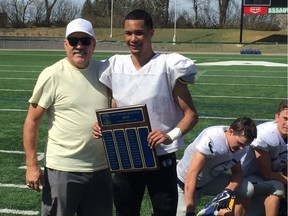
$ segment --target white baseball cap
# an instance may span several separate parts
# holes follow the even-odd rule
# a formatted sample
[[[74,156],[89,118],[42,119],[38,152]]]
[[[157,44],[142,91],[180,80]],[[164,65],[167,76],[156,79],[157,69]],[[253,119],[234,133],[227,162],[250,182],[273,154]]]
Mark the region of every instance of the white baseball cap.
[[[80,18],[78,18],[73,20],[67,25],[66,30],[66,38],[71,34],[75,32],[83,32],[91,36],[92,37],[94,37],[94,30],[92,24],[87,20]]]

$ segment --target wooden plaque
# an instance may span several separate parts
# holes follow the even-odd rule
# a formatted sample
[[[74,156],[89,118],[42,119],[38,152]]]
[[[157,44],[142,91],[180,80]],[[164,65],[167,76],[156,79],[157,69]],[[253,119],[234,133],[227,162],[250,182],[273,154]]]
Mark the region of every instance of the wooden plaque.
[[[146,105],[137,105],[135,106],[131,106],[96,110],[96,114],[98,121],[98,123],[102,130],[102,137],[106,154],[111,172],[130,172],[152,170],[158,169],[158,162],[155,150],[150,149],[148,145],[147,137],[151,129],[149,118]]]

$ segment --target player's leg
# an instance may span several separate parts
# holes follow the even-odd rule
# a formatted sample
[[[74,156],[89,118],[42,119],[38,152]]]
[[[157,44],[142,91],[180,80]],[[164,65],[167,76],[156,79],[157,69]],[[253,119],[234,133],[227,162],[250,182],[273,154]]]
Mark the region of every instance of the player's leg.
[[[156,171],[149,172],[149,176],[147,186],[153,208],[153,212],[152,215],[157,216],[176,216],[178,196],[177,187],[176,161],[176,155],[177,154],[173,153],[165,155],[159,156],[158,158],[160,169]]]
[[[264,204],[265,208],[266,216],[278,216],[279,208],[281,199],[284,198],[285,198],[285,189],[284,185],[280,182],[275,180],[266,181],[266,183],[270,183],[268,184],[271,185],[272,189],[269,194],[264,200]]]
[[[251,203],[251,198],[241,198],[243,199],[237,198],[239,199],[235,200],[234,210],[235,216],[238,216],[247,215],[249,207]]]
[[[225,209],[220,209],[217,215],[218,216],[235,216],[231,210]]]
[[[287,186],[286,188],[286,197],[281,199],[280,201],[279,208],[279,216],[286,216],[288,215],[287,212],[288,205],[287,198]]]
[[[177,212],[176,216],[185,216],[186,214],[186,201],[185,197],[184,188],[178,186],[178,199]]]
[[[113,180],[113,186],[114,204],[116,208],[116,212],[117,216],[139,216],[140,214],[141,205],[143,197],[145,191],[146,181],[146,172],[137,172],[135,173],[115,173]]]
[[[285,197],[285,188],[283,184],[281,182],[274,180],[265,181],[258,176],[254,175],[253,176],[249,176],[249,181],[253,182],[254,186],[254,194],[252,197],[251,205],[250,205],[248,213],[249,216],[256,216],[261,215],[261,216],[265,215],[265,212],[266,211],[270,211],[266,215],[278,215],[279,205],[281,198]],[[271,200],[272,202],[269,201]]]
[[[278,216],[279,206],[281,198],[282,197],[271,195],[269,196],[267,196],[264,200],[265,212],[266,216]]]
[[[107,169],[89,173],[85,173],[90,181],[86,185],[85,192],[81,200],[77,213],[78,216],[112,216],[113,207],[112,184],[112,179],[110,171]]]
[[[241,183],[237,188],[235,192],[236,200],[235,198],[235,203],[233,211],[235,216],[240,216],[247,215],[248,210],[251,202],[251,197],[253,196],[254,192],[254,185],[246,179],[243,179]]]

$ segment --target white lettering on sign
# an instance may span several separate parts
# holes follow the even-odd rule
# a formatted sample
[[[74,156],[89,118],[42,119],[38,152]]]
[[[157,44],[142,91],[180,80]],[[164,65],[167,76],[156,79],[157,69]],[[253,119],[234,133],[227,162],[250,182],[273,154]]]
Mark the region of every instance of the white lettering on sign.
[[[277,8],[275,7],[271,7],[273,8],[269,7],[268,10],[268,14],[287,14],[287,8],[283,7],[282,8],[278,7]]]

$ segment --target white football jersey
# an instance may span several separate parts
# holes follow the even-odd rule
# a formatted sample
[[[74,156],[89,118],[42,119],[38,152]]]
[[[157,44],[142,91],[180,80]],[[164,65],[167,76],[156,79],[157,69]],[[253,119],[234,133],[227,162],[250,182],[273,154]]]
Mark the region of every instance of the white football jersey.
[[[223,173],[235,166],[236,164],[246,152],[247,148],[233,152],[230,149],[225,136],[225,131],[229,129],[229,126],[214,126],[204,129],[197,137],[186,149],[183,157],[180,161],[177,166],[177,170],[178,178],[184,183],[193,156],[196,149],[206,157],[209,159],[205,165],[203,170],[198,174],[196,187],[201,187],[214,179],[222,173]]]
[[[187,82],[193,82],[196,74],[196,69],[193,61],[181,55],[173,53],[169,54],[164,54],[156,53],[152,59],[145,65],[137,71],[132,61],[131,55],[114,55],[104,63],[103,72],[100,77],[100,81],[110,88],[118,108],[119,107],[142,104],[146,104],[151,125],[153,131],[154,130],[158,129],[165,132],[168,132],[176,126],[183,116],[181,109],[175,103],[172,92],[177,79],[179,78]],[[162,155],[174,152],[184,145],[183,138],[179,138],[169,145],[159,145],[156,149],[158,155]]]
[[[257,126],[257,138],[252,142],[250,150],[247,153],[241,160],[242,166],[243,171],[245,176],[253,174],[258,174],[255,158],[254,149],[255,148],[269,152],[271,159],[272,170],[276,172],[282,171],[287,165],[287,151],[288,147],[284,140],[281,136],[277,128],[277,124],[274,120],[270,122],[266,122],[261,124]]]

